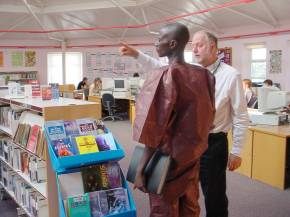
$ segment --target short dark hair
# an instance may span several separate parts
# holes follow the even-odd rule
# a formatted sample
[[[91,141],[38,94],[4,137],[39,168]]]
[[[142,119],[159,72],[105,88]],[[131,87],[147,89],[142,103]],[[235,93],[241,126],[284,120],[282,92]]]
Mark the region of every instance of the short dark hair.
[[[136,71],[133,75],[133,77],[139,77],[139,75]]]
[[[267,80],[264,80],[263,84],[266,84],[270,86],[273,86],[273,81],[269,79],[265,79]]]
[[[88,78],[87,77],[83,77],[83,81],[88,80]]]

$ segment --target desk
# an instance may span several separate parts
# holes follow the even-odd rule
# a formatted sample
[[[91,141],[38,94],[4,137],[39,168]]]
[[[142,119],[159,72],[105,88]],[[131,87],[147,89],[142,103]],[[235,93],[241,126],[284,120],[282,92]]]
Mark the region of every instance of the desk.
[[[260,181],[280,189],[284,189],[290,186],[290,144],[289,140],[290,136],[290,125],[278,126],[259,125],[249,127],[247,135],[247,141],[244,149],[242,153],[242,157],[243,159],[241,167],[236,171],[239,173]],[[231,148],[232,139],[229,133],[229,145]]]
[[[250,126],[247,132],[247,136],[244,148],[241,154],[242,159],[242,163],[240,168],[235,171],[250,178],[258,180],[262,182],[278,188],[283,189],[290,187],[290,125],[278,126],[259,125],[257,126]],[[131,110],[131,117],[130,119],[132,124],[135,117],[135,103],[130,106]],[[232,136],[230,131],[228,135],[229,145],[229,150],[231,150],[232,144]]]
[[[128,109],[127,107],[127,112],[128,112],[131,123],[132,123],[133,117],[135,117],[135,98],[133,97],[129,97],[121,98],[119,97],[114,99],[119,100],[126,100],[129,104]],[[100,110],[99,108],[100,114],[102,114],[102,107],[101,96],[89,96],[88,99],[88,101],[96,102],[99,106]]]

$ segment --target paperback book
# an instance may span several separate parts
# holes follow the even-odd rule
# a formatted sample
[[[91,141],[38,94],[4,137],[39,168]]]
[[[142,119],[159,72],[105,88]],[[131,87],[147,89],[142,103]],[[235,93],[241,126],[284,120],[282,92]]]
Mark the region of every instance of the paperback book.
[[[77,149],[73,143],[72,143],[70,138],[68,137],[66,138],[60,139],[52,141],[53,150],[54,150],[56,156],[59,157],[70,156],[77,155],[78,153]]]

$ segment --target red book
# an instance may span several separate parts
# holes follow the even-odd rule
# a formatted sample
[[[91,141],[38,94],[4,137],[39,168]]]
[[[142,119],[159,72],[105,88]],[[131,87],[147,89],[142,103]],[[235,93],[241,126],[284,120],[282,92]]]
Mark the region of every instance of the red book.
[[[34,153],[36,152],[36,148],[38,139],[38,137],[40,130],[40,126],[36,125],[33,125],[31,128],[29,137],[28,141],[27,146],[26,148],[30,151]]]

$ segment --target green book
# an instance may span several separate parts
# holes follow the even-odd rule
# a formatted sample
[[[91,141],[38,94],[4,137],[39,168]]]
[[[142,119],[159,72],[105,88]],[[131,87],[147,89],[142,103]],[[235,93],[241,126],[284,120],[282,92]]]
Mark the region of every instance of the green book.
[[[90,205],[89,194],[85,194],[83,195],[75,196],[73,197],[69,197],[67,201],[68,205],[68,209],[69,217],[91,217]]]

